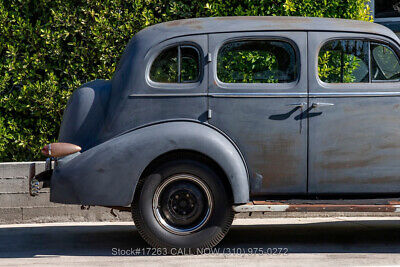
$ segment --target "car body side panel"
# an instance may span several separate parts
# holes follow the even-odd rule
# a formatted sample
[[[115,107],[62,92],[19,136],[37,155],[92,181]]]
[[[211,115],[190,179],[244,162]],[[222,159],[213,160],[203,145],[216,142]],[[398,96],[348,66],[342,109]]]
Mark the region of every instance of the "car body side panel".
[[[227,176],[232,188],[235,203],[246,203],[249,199],[249,191],[247,169],[240,153],[231,141],[221,133],[207,125],[192,121],[176,121],[161,123],[138,129],[124,134],[103,143],[78,155],[55,170],[52,177],[51,201],[56,203],[91,205],[114,206],[126,206],[131,204],[137,183],[142,173],[152,160],[165,153],[176,150],[189,150],[201,153],[213,159],[224,171]]]

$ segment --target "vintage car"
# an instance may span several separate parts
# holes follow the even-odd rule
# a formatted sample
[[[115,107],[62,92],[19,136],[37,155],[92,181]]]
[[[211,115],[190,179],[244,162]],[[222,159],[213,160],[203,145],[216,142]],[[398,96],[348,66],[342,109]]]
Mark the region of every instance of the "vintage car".
[[[57,203],[104,206],[131,212],[139,233],[151,246],[167,248],[206,248],[214,246],[226,235],[236,212],[299,211],[399,211],[400,190],[400,41],[392,31],[378,24],[350,20],[296,17],[221,17],[182,20],[163,23],[143,29],[130,40],[111,81],[98,80],[85,84],[74,92],[65,110],[58,141],[43,148],[43,153],[49,156],[46,172],[31,175],[31,194],[38,194],[43,185],[51,188],[50,200]]]

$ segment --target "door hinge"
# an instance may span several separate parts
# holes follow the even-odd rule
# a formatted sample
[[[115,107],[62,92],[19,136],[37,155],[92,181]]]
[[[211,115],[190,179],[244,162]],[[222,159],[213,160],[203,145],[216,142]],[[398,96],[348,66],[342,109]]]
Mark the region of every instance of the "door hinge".
[[[208,109],[207,114],[207,118],[210,119],[212,118],[212,110],[210,109]]]
[[[209,63],[213,60],[212,59],[211,53],[208,53],[207,56],[207,63]]]

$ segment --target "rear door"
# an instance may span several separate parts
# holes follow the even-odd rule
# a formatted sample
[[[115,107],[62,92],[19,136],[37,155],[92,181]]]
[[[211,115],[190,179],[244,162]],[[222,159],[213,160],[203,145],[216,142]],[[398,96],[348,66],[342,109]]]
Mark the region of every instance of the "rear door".
[[[224,132],[236,143],[243,154],[249,168],[251,191],[251,195],[270,195],[305,194],[307,190],[307,120],[301,117],[303,111],[307,109],[307,34],[303,32],[252,32],[248,33],[236,33],[214,34],[209,35],[209,50],[211,58],[211,64],[209,68],[209,106],[211,118],[209,122]]]
[[[385,38],[372,35],[347,33],[309,32],[309,53],[310,109],[307,115],[309,122],[309,192],[319,194],[391,193],[400,191],[400,69],[398,57],[399,47],[393,42]]]

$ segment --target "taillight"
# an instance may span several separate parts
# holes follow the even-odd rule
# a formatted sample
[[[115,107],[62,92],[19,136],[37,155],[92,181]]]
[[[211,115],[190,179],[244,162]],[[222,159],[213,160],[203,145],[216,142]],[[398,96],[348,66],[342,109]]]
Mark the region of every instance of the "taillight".
[[[60,157],[65,156],[81,151],[81,147],[73,144],[67,143],[53,143],[46,145],[41,149],[41,153],[46,156],[53,157]]]

